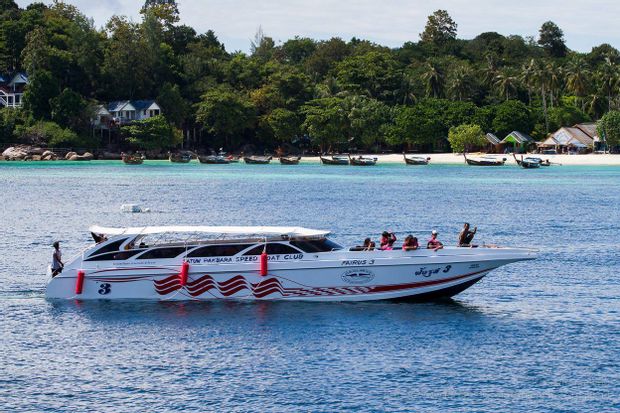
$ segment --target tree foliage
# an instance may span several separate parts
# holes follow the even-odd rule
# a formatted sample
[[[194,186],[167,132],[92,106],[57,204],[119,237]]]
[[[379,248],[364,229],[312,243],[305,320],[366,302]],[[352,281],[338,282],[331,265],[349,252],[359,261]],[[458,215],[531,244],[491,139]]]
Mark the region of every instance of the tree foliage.
[[[122,127],[122,132],[128,141],[137,148],[147,150],[165,149],[174,147],[182,142],[182,136],[181,132],[169,124],[163,116],[159,115],[139,121]]]
[[[450,128],[448,138],[453,151],[453,152],[458,153],[466,152],[473,147],[478,147],[484,145],[486,141],[483,130],[479,125],[471,124],[465,124]]]
[[[446,10],[437,10],[430,16],[428,18],[424,31],[420,35],[421,41],[432,45],[436,47],[441,47],[456,39],[457,29],[458,26],[450,16]]]
[[[22,129],[43,122],[53,122],[83,138],[96,135],[90,130],[93,104],[126,99],[156,99],[167,122],[195,137],[190,144],[205,147],[227,146],[227,150],[235,150],[248,143],[266,149],[293,142],[305,133],[320,149],[375,149],[389,146],[395,150],[413,146],[428,149],[442,145],[451,127],[472,123],[501,137],[515,129],[541,139],[557,127],[601,118],[605,113],[620,109],[620,52],[608,44],[600,44],[588,54],[567,50],[562,31],[554,22],[544,22],[536,39],[487,31],[470,40],[457,39],[457,25],[446,10],[437,10],[429,17],[418,41],[409,41],[393,49],[360,38],[316,40],[300,36],[276,41],[259,28],[248,52],[228,52],[212,30],[201,33],[181,23],[175,0],[145,0],[138,22],[123,16],[112,16],[101,29],[72,5],[56,0],[49,5],[35,2],[22,9],[13,0],[0,0],[0,76],[10,77],[19,72],[27,72],[29,79],[19,124]],[[17,140],[12,120],[2,126]]]
[[[610,111],[603,116],[597,123],[597,132],[600,137],[603,137],[607,144],[607,145],[611,147],[620,145],[620,111]]]

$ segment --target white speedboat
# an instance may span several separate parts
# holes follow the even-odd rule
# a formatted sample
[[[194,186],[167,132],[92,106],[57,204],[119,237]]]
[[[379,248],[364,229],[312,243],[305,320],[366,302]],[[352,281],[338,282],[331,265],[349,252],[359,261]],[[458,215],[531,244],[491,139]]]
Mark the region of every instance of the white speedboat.
[[[379,251],[361,251],[357,248],[346,249],[327,238],[328,231],[291,227],[233,227],[173,226],[168,227],[111,228],[91,227],[94,238],[103,241],[89,247],[67,263],[62,273],[51,279],[46,289],[46,297],[54,299],[134,299],[157,300],[212,300],[222,299],[255,300],[354,301],[395,299],[427,299],[453,296],[474,284],[494,269],[507,264],[537,258],[534,250],[511,248],[470,248],[448,247],[435,251],[430,249]]]

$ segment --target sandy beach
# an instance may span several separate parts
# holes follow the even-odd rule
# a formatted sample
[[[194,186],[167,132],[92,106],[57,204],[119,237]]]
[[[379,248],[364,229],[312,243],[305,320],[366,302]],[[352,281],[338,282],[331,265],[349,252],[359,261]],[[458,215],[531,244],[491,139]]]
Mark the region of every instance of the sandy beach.
[[[544,160],[548,159],[553,163],[565,165],[600,166],[620,166],[620,154],[595,154],[573,155],[553,155],[531,154]],[[462,154],[446,153],[434,153],[430,154],[412,154],[407,156],[412,156],[431,157],[430,163],[435,164],[464,164],[464,158]],[[368,155],[378,158],[378,163],[403,163],[403,154],[382,154],[380,155]],[[506,164],[517,164],[511,154],[498,154],[490,156],[501,158],[507,158]],[[319,157],[304,157],[303,161],[312,161],[319,162]],[[471,153],[467,156],[474,157],[483,155],[485,154]]]

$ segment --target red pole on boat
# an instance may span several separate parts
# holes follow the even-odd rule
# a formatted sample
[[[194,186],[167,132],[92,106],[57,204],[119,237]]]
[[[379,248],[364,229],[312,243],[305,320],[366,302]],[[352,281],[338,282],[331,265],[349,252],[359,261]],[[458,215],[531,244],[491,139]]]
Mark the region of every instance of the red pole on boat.
[[[266,244],[265,247],[261,255],[260,256],[260,275],[262,276],[266,276],[268,272],[268,256],[266,250]]]
[[[181,270],[179,275],[180,281],[180,285],[182,286],[186,286],[188,278],[189,264],[186,260],[182,264]]]
[[[81,295],[83,290],[83,286],[85,274],[86,273],[82,270],[78,270],[77,275],[75,289],[75,294],[77,295]]]

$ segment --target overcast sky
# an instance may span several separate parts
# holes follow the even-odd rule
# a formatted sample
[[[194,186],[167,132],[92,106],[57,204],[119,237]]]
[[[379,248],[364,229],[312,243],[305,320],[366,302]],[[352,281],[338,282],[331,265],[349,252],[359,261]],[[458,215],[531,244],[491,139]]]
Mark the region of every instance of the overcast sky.
[[[321,39],[337,36],[347,40],[354,36],[392,47],[400,46],[406,41],[417,41],[426,21],[427,16],[437,9],[446,9],[458,25],[458,37],[468,39],[486,31],[495,31],[505,35],[537,36],[538,30],[543,22],[551,19],[563,29],[568,47],[580,51],[588,51],[594,46],[606,42],[620,49],[620,32],[617,21],[620,16],[620,0],[522,0],[514,2],[494,0],[233,0],[178,0],[182,23],[192,26],[200,33],[212,28],[229,51],[239,50],[248,51],[250,43],[259,26],[277,42],[284,41],[296,35]],[[91,18],[101,27],[112,14],[129,15],[135,21],[139,21],[139,10],[144,0],[66,0]],[[16,0],[22,8],[32,1]]]

